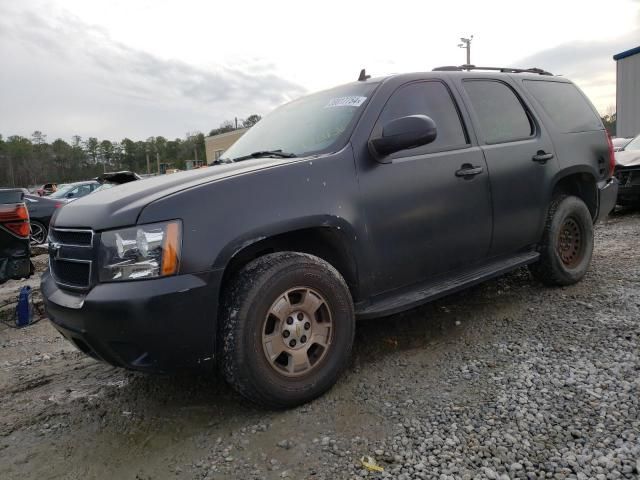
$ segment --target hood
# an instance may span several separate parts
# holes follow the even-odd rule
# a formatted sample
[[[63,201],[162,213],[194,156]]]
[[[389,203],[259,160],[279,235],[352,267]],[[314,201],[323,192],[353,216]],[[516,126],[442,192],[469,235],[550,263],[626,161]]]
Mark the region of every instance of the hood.
[[[131,182],[85,196],[67,205],[59,211],[54,220],[55,226],[73,228],[90,228],[96,231],[134,225],[143,208],[153,202],[167,196],[202,185],[253,172],[285,163],[290,163],[291,159],[269,158],[261,158],[171,174],[157,176]]]
[[[69,199],[52,199],[48,197],[41,197],[37,195],[33,195],[29,194],[30,195],[24,195],[25,200],[29,203],[33,203],[49,205],[59,205],[68,203]]]
[[[615,155],[616,164],[620,166],[626,167],[633,166],[640,166],[640,150],[631,150],[625,151],[616,152]]]

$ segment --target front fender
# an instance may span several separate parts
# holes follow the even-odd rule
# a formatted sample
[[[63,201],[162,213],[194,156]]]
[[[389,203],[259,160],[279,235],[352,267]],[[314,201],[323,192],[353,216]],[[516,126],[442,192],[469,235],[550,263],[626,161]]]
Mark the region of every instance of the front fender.
[[[345,219],[337,216],[327,215],[315,215],[311,216],[298,218],[261,226],[262,227],[250,230],[238,236],[225,245],[220,251],[213,264],[212,269],[217,269],[224,268],[232,258],[236,256],[239,252],[253,245],[278,236],[289,234],[309,229],[326,228],[335,232],[339,232],[344,242],[345,247],[350,250],[349,254],[352,256],[353,250],[350,246],[350,240],[357,241],[357,236],[355,228]]]

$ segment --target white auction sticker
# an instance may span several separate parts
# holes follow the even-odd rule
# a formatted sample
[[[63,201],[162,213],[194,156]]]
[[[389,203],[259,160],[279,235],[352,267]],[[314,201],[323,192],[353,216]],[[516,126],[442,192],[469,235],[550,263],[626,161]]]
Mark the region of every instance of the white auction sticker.
[[[325,108],[334,107],[340,107],[345,106],[358,107],[362,105],[365,101],[367,97],[361,96],[346,96],[344,97],[339,97],[331,99],[325,107]]]

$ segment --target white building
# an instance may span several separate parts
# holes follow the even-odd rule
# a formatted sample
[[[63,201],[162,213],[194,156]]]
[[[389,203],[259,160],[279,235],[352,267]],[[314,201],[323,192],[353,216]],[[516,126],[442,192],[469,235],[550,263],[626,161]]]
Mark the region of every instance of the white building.
[[[617,81],[616,102],[617,123],[616,128],[616,136],[621,137],[634,137],[640,133],[640,46],[617,54],[612,57],[616,62]]]

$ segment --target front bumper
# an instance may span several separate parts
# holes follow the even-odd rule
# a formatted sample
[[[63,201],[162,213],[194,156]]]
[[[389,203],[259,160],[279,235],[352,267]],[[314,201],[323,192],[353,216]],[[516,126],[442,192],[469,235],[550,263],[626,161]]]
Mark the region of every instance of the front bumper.
[[[618,192],[617,201],[618,204],[624,206],[631,206],[640,205],[640,184],[626,184],[624,185],[620,185]]]
[[[93,357],[113,365],[131,369],[163,372],[183,368],[212,365],[215,347],[218,287],[223,271],[213,271],[198,275],[182,275],[151,280],[99,284],[85,294],[61,289],[47,270],[42,277],[41,287],[47,315],[57,330],[83,352]]]
[[[595,221],[598,222],[604,220],[616,205],[619,184],[616,178],[613,177],[606,181],[598,184],[598,213]]]

